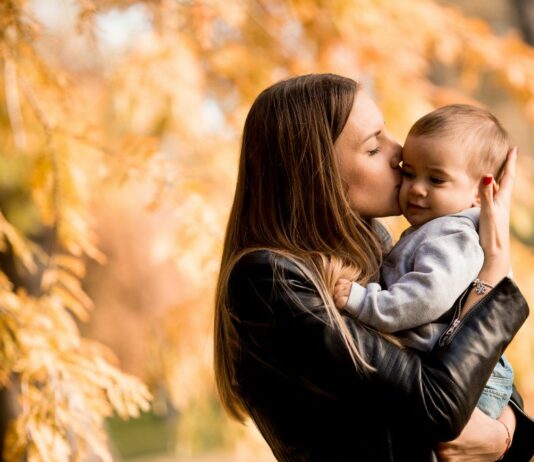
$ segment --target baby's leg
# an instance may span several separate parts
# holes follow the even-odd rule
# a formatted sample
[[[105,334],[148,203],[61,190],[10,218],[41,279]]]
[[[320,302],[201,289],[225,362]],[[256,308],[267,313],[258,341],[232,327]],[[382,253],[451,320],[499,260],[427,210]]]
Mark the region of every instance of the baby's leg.
[[[511,365],[503,354],[499,360],[488,381],[476,406],[489,416],[495,419],[499,418],[503,409],[508,403],[512,392],[513,376],[513,370]]]

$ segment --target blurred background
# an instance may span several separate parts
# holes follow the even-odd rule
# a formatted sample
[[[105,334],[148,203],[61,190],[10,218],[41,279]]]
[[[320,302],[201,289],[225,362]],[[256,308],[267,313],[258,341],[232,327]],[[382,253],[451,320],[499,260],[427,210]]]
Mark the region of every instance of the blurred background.
[[[521,149],[512,216],[514,277],[534,307],[534,48],[534,2],[530,0],[472,0],[468,1],[392,0],[0,0],[0,14],[0,316],[0,435],[4,460],[18,460],[26,452],[30,460],[177,461],[273,461],[272,455],[252,424],[238,425],[225,417],[215,396],[212,367],[213,294],[225,225],[233,194],[242,124],[253,99],[265,87],[288,76],[313,72],[333,72],[358,79],[374,97],[385,115],[389,130],[402,142],[412,122],[436,106],[456,102],[479,102],[497,115]],[[530,318],[507,351],[516,371],[516,381],[529,413],[534,414],[534,317]],[[400,218],[386,221],[396,237],[406,225]]]

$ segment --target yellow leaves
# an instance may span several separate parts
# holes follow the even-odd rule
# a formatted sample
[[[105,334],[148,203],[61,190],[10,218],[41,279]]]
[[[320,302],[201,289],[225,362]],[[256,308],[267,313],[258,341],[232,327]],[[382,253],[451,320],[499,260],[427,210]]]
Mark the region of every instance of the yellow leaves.
[[[32,252],[42,256],[42,253],[37,246],[29,241],[23,236],[11,225],[7,221],[0,211],[0,236],[3,236],[10,243],[15,254],[30,272],[35,272],[36,268]]]
[[[5,60],[5,87],[6,102],[10,124],[13,132],[15,145],[18,149],[23,150],[26,148],[27,143],[26,134],[22,117],[18,85],[16,73],[16,67],[12,61],[13,60]]]
[[[27,442],[26,433],[23,427],[23,422],[19,420],[9,421],[4,442],[4,451],[3,456],[6,462],[20,462],[24,457],[26,450]]]
[[[71,452],[70,447],[65,436],[61,435],[55,428],[47,424],[36,421],[29,421],[26,427],[26,432],[29,433],[33,447],[30,446],[28,454],[28,462],[48,462],[68,460]]]
[[[151,397],[145,386],[136,378],[124,374],[105,360],[102,348],[92,342],[80,339],[76,324],[66,310],[64,304],[64,293],[60,299],[54,295],[35,299],[21,293],[18,298],[11,293],[4,296],[8,306],[17,308],[17,324],[9,347],[0,349],[0,360],[9,350],[11,358],[11,369],[6,371],[0,368],[0,380],[13,371],[17,372],[21,390],[20,401],[21,414],[10,430],[10,436],[6,439],[8,459],[15,461],[23,447],[27,450],[29,460],[61,462],[70,460],[72,449],[76,448],[78,455],[85,453],[94,453],[103,461],[111,461],[102,427],[102,419],[115,411],[125,418],[138,415],[141,410],[148,410]],[[8,345],[2,323],[7,317],[1,316],[0,323],[0,346]],[[56,270],[56,282],[49,274],[48,283],[65,281],[65,270]],[[66,285],[75,284],[69,274]],[[69,258],[60,260],[73,267]],[[56,290],[60,285],[52,285]]]
[[[138,417],[139,415],[140,408],[146,412],[149,408],[149,402],[148,400],[150,395],[142,396],[139,400],[133,401],[131,396],[137,396],[131,392],[136,392],[138,388],[139,383],[127,383],[123,380],[120,384],[121,388],[116,387],[114,383],[109,387],[106,390],[109,401],[118,415],[124,419],[131,417]]]
[[[69,271],[76,276],[81,279],[85,276],[85,265],[84,261],[78,258],[65,254],[57,254],[51,257],[51,265],[59,267]]]
[[[90,299],[82,289],[80,284],[80,280],[69,273],[65,271],[59,270],[56,273],[56,282],[64,286],[71,294],[79,300],[84,308],[87,309],[91,308],[93,304]]]
[[[94,208],[107,208],[107,202],[92,202],[103,185],[99,178],[123,177],[134,181],[122,183],[123,196],[131,196],[131,206],[165,214],[154,230],[138,231],[154,260],[174,263],[181,278],[165,287],[178,307],[161,318],[161,338],[154,340],[163,367],[154,380],[166,381],[176,404],[185,408],[199,395],[211,393],[211,320],[213,285],[235,179],[239,137],[247,108],[260,90],[273,81],[304,72],[333,71],[361,78],[380,101],[389,128],[401,139],[412,122],[435,105],[458,100],[461,91],[476,90],[482,72],[502,80],[504,90],[515,95],[534,121],[534,76],[532,50],[512,37],[495,38],[484,23],[467,19],[456,12],[427,0],[279,1],[214,0],[207,2],[144,2],[155,21],[127,55],[103,63],[87,52],[92,72],[71,72],[69,60],[60,59],[67,41],[80,36],[53,36],[57,42],[52,48],[36,21],[28,20],[32,27],[24,27],[18,14],[29,3],[13,0],[18,9],[4,14],[6,3],[0,2],[0,16],[2,52],[9,52],[11,61],[4,73],[4,97],[10,119],[0,121],[20,141],[26,135],[28,142],[24,154],[33,161],[32,180],[26,187],[39,211],[41,224],[54,235],[52,255],[45,255],[0,214],[0,243],[9,243],[25,268],[42,270],[41,294],[34,296],[14,292],[8,277],[0,272],[0,383],[7,383],[14,371],[21,377],[23,413],[11,433],[9,445],[14,455],[26,448],[35,460],[82,458],[78,452],[67,456],[73,447],[92,451],[97,459],[110,460],[101,421],[114,411],[126,418],[148,408],[149,392],[137,379],[121,374],[109,352],[80,337],[75,319],[87,320],[93,303],[82,288],[86,256],[104,262],[93,227]],[[428,80],[435,60],[461,75],[456,93]],[[89,34],[99,10],[129,4],[113,0],[102,2],[80,1],[80,18]],[[530,234],[529,215],[519,208],[514,217],[518,233]],[[210,130],[210,103],[215,100],[220,131]],[[43,61],[33,41],[37,36],[49,59]],[[141,281],[149,277],[138,268],[127,268]],[[146,185],[146,178],[155,179],[153,190]],[[165,279],[161,274],[150,274],[155,279]],[[114,309],[112,302],[101,309]]]
[[[64,304],[76,317],[82,321],[87,321],[89,317],[87,310],[89,306],[84,306],[83,302],[81,302],[68,291],[59,286],[54,286],[51,291],[51,294],[58,297]]]
[[[16,328],[16,322],[11,318],[9,314],[0,311],[0,386],[5,387],[9,382],[11,372],[16,361],[18,351],[18,347],[15,336]]]
[[[321,10],[320,5],[314,2],[310,2],[305,0],[293,0],[291,3],[293,10],[300,19],[305,23],[310,22],[318,18],[319,14]]]
[[[446,65],[453,65],[457,60],[462,51],[462,43],[461,38],[454,34],[450,34],[444,37],[435,37],[435,38],[432,44],[433,46],[433,53],[435,53],[437,59]]]
[[[147,136],[162,120],[172,124],[173,128],[183,136],[202,128],[198,123],[201,104],[204,75],[188,41],[181,36],[174,40],[154,34],[150,39],[151,47],[141,47],[139,52],[115,70],[112,82],[117,91],[109,95],[115,111],[127,125],[129,132]]]
[[[132,158],[139,158],[145,161],[155,153],[159,145],[159,138],[152,136],[141,136],[130,134],[122,138],[120,147],[118,148],[118,152],[122,153],[126,153],[125,157],[129,159]]]
[[[111,461],[102,424],[103,417],[111,414],[114,410],[124,417],[137,416],[140,410],[148,410],[150,395],[145,386],[137,379],[126,376],[103,359],[103,350],[80,339],[78,328],[69,311],[82,320],[87,320],[92,302],[82,289],[80,280],[85,274],[85,265],[80,257],[84,253],[102,260],[102,256],[93,244],[94,238],[84,217],[85,211],[79,202],[73,201],[70,206],[60,209],[62,216],[55,213],[52,218],[60,216],[58,238],[70,254],[58,254],[47,258],[39,248],[21,234],[0,214],[0,232],[11,245],[16,255],[31,272],[37,269],[34,261],[37,257],[46,265],[41,279],[44,296],[32,297],[23,292],[13,293],[8,278],[1,272],[0,282],[3,289],[0,293],[0,384],[9,386],[11,376],[16,373],[21,389],[20,402],[21,412],[7,439],[6,460],[19,460],[21,452],[25,451],[29,460],[70,461],[74,447],[78,457],[85,452],[97,455],[101,461]],[[51,204],[49,193],[44,192],[43,198]],[[63,180],[69,172],[63,163]],[[50,174],[45,172],[40,176],[45,180]],[[72,189],[74,182],[69,185],[67,177],[67,187]]]
[[[80,206],[64,210],[63,218],[59,224],[58,229],[58,239],[70,253],[81,258],[84,254],[100,263],[105,263],[106,259],[104,254],[98,249],[95,243],[96,236],[89,226],[88,211]]]
[[[0,214],[0,251],[6,251],[8,242],[16,259],[30,272],[43,271],[41,279],[41,294],[29,295],[22,291],[15,292],[6,274],[0,272],[0,384],[19,392],[20,416],[12,423],[6,443],[6,459],[19,461],[25,453],[28,460],[61,462],[90,455],[104,461],[111,461],[103,426],[103,418],[115,412],[126,418],[149,408],[150,393],[139,380],[124,374],[105,359],[108,355],[92,343],[81,339],[74,317],[86,321],[93,303],[82,288],[81,280],[85,275],[84,256],[88,256],[100,262],[105,261],[104,255],[96,248],[96,236],[91,228],[87,161],[67,133],[92,133],[89,128],[93,115],[100,112],[91,110],[92,98],[74,100],[81,95],[73,90],[84,85],[73,85],[66,71],[56,62],[42,60],[33,41],[41,31],[39,27],[26,27],[34,23],[25,11],[25,2],[13,0],[8,14],[4,15],[6,2],[0,4],[0,21],[5,34],[0,37],[1,56],[10,56],[4,71],[4,93],[11,131],[15,140],[34,166],[30,182],[25,177],[22,186],[28,189],[40,213],[40,224],[51,230],[52,255],[47,255]],[[158,141],[154,136],[133,136],[117,137],[123,159],[136,159],[139,166],[158,148]],[[94,12],[88,1],[81,13],[88,17]],[[23,141],[26,135],[29,141],[26,146]],[[20,181],[13,186],[21,187]]]
[[[527,82],[528,77],[525,67],[516,63],[512,62],[505,68],[504,73],[506,78],[512,85],[520,87],[524,86]]]
[[[66,255],[52,256],[50,265],[44,270],[41,281],[41,286],[42,290],[58,298],[60,304],[66,307],[79,319],[83,321],[87,321],[89,316],[88,312],[93,306],[92,301],[83,290],[81,286],[80,279],[85,273],[85,268],[82,260]],[[64,266],[67,270],[61,268]]]
[[[51,198],[51,194],[53,179],[51,172],[51,165],[52,165],[50,157],[43,154],[36,157],[30,185],[33,198],[38,207],[42,220],[45,225],[50,225],[54,223],[56,213],[55,212]]]

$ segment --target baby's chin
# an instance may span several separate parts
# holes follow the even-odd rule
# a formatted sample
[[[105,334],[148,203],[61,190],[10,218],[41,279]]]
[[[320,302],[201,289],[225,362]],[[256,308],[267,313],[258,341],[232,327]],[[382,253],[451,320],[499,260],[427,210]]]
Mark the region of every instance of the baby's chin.
[[[434,216],[428,213],[424,213],[420,212],[418,213],[414,213],[405,209],[401,210],[403,217],[409,222],[411,226],[417,227],[421,226],[435,218],[438,216]]]
[[[415,227],[419,227],[423,225],[432,220],[432,218],[428,219],[415,219],[407,216],[403,214],[403,215],[410,224],[411,226]]]
[[[410,224],[411,226],[418,227],[423,225],[434,219],[449,215],[460,213],[465,210],[474,207],[473,205],[467,205],[466,207],[452,210],[447,210],[440,213],[433,213],[430,211],[418,211],[413,212],[402,207],[402,214]]]

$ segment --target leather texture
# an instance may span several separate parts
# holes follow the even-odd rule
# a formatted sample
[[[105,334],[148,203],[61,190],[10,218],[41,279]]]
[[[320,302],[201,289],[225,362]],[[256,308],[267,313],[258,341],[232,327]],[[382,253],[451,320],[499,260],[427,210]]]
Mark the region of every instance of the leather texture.
[[[278,461],[290,462],[399,461],[425,462],[435,460],[432,449],[437,442],[455,438],[465,425],[495,364],[528,315],[527,303],[512,280],[505,278],[461,321],[447,340],[424,357],[408,349],[401,349],[354,319],[343,316],[360,352],[374,369],[355,367],[338,331],[333,327],[316,289],[308,278],[291,260],[269,251],[255,251],[242,257],[232,271],[229,282],[229,311],[233,326],[232,357],[236,370],[235,380],[244,404]],[[514,394],[518,425],[510,454],[515,462],[528,461],[534,450],[534,424],[521,410],[520,396]]]

